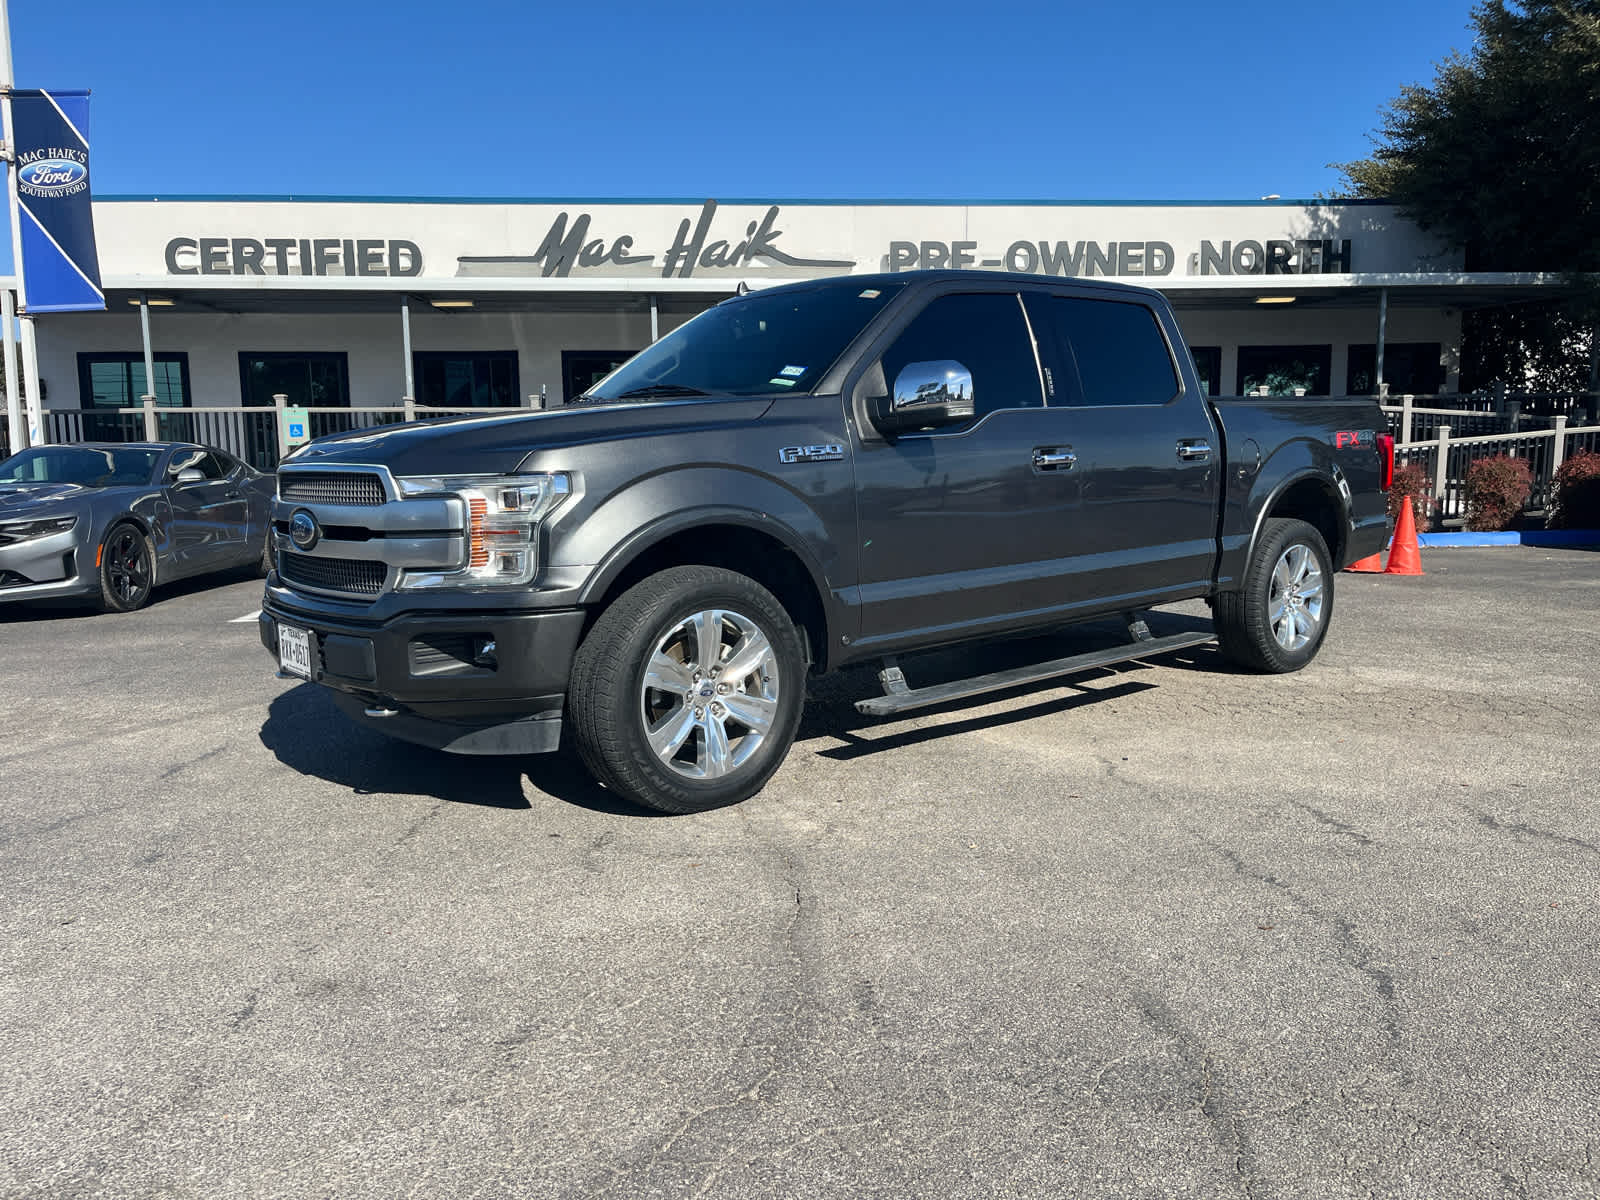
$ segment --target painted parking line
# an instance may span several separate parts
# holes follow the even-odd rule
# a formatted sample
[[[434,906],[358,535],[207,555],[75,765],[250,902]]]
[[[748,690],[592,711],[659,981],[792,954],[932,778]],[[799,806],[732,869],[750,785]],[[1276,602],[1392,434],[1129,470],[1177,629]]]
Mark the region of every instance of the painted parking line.
[[[246,615],[232,619],[227,623],[244,623],[253,622],[257,620],[260,614],[259,608]]]

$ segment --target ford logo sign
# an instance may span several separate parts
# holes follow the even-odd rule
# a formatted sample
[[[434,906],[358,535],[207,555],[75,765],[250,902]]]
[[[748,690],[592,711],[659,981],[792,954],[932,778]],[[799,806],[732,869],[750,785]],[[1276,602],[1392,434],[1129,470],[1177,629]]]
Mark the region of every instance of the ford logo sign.
[[[320,528],[311,513],[303,509],[295,511],[290,518],[289,529],[291,541],[300,550],[309,551],[317,544],[321,534]]]
[[[48,196],[63,195],[80,187],[86,180],[88,173],[86,164],[63,158],[35,160],[22,167],[18,174],[19,185],[31,193]]]

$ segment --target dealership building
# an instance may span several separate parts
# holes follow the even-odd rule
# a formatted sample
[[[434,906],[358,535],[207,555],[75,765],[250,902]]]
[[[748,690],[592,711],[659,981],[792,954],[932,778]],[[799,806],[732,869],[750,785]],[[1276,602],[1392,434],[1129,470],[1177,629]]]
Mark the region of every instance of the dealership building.
[[[106,311],[41,314],[35,320],[45,410],[128,408],[149,390],[163,407],[298,405],[320,408],[519,406],[558,406],[578,395],[620,360],[736,290],[824,276],[949,267],[1116,280],[1158,288],[1172,300],[1207,387],[1216,395],[1304,387],[1309,395],[1377,392],[1379,354],[1389,392],[1425,394],[1457,390],[1462,310],[1539,298],[1562,285],[1553,275],[1464,273],[1456,256],[1381,202],[1288,202],[1151,204],[823,202],[770,200],[553,201],[251,197],[115,198],[96,200],[93,209]],[[146,327],[155,386],[145,383]]]

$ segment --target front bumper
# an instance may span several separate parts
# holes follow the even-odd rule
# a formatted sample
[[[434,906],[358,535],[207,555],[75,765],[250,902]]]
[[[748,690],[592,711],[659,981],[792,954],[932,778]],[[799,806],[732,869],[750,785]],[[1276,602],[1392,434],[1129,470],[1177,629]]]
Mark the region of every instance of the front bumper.
[[[456,753],[477,754],[539,753],[557,749],[569,673],[586,616],[582,610],[507,611],[500,609],[414,608],[377,621],[275,586],[270,581],[259,620],[261,642],[277,661],[279,624],[306,630],[312,634],[312,681],[332,689],[337,704],[357,721],[392,736]]]
[[[71,529],[0,547],[0,602],[75,597],[94,593],[99,581],[90,573],[80,575],[79,568],[84,559],[84,552],[78,545],[79,529]],[[94,555],[90,553],[86,561],[92,565]]]

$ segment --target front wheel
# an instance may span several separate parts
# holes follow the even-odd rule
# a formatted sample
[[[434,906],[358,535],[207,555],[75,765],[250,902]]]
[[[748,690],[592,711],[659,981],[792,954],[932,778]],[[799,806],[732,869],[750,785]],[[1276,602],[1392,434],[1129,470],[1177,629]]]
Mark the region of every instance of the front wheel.
[[[1325,541],[1314,527],[1300,520],[1276,518],[1267,521],[1246,567],[1240,591],[1219,593],[1214,604],[1214,624],[1224,656],[1247,669],[1268,673],[1287,673],[1301,669],[1315,657],[1324,639],[1332,615],[1334,573]]]
[[[125,522],[112,527],[101,546],[99,558],[100,606],[106,612],[130,612],[142,607],[149,601],[154,581],[154,553],[149,539],[133,524]]]
[[[667,569],[635,585],[605,610],[583,641],[574,660],[567,704],[575,741],[587,766],[605,786],[643,805],[671,813],[699,812],[743,801],[760,790],[780,766],[796,734],[804,698],[806,669],[800,634],[780,602],[756,582],[733,571],[700,565]]]

